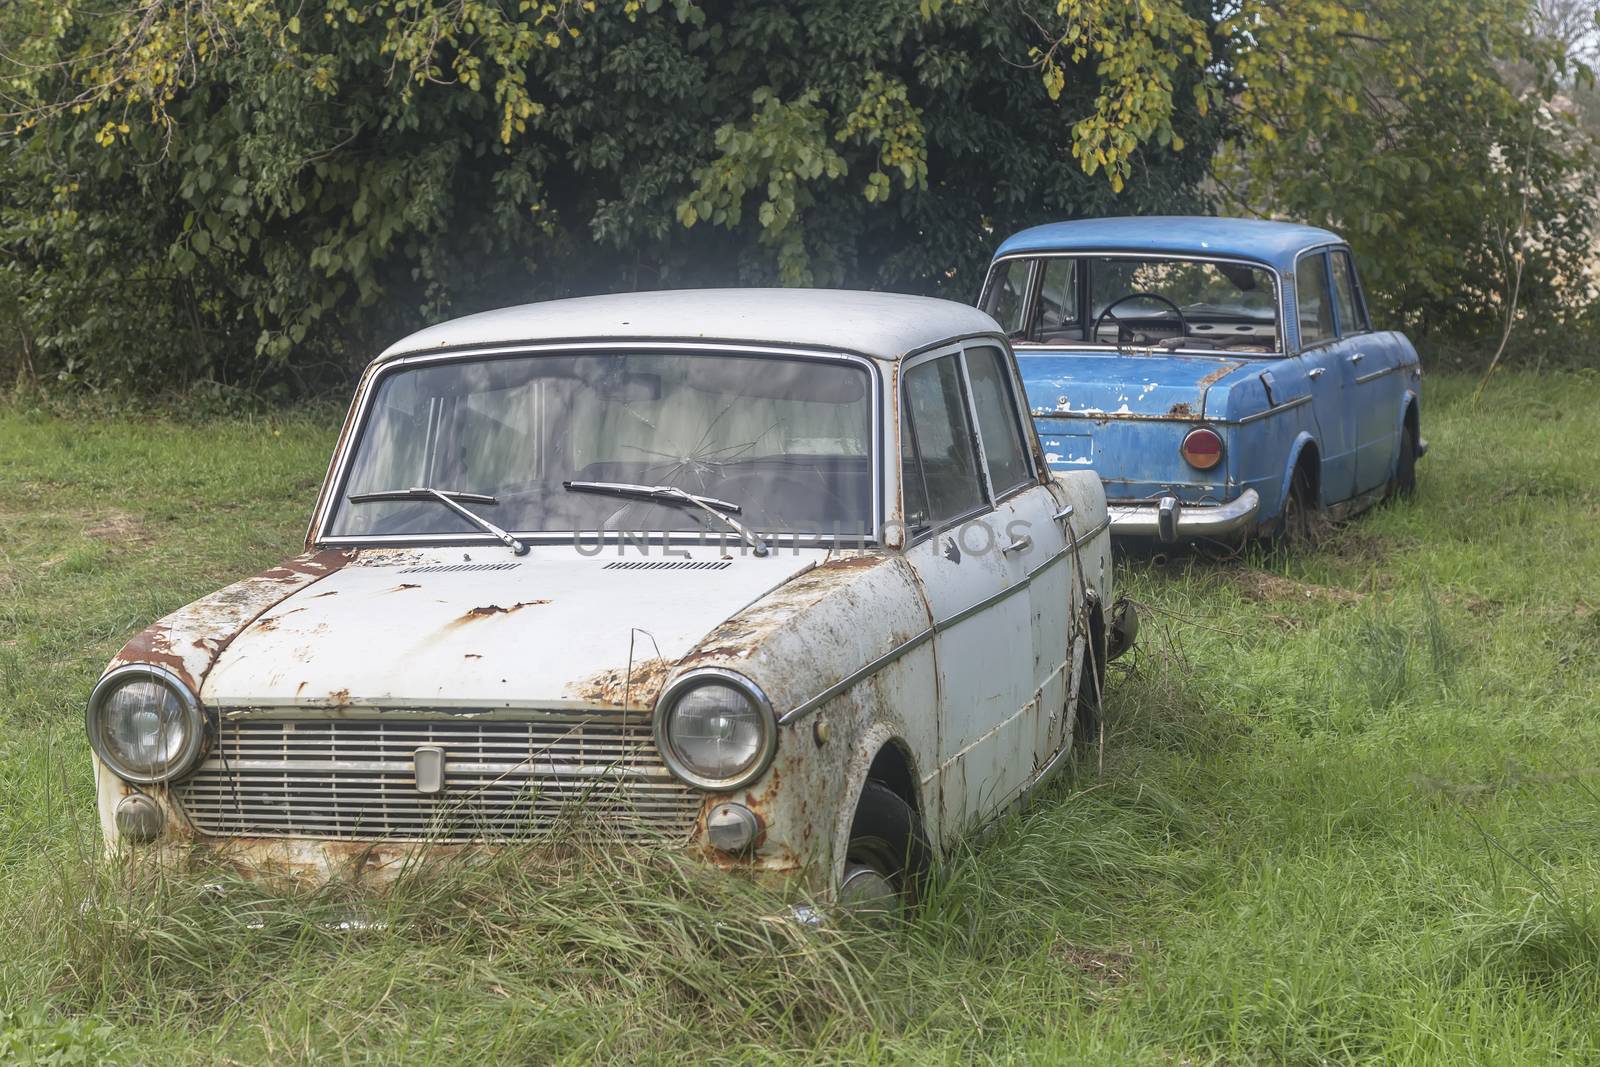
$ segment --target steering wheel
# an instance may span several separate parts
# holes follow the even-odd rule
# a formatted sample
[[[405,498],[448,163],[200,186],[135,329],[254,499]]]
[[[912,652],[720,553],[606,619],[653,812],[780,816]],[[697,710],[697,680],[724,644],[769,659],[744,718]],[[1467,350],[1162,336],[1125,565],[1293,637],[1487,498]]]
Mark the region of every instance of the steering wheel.
[[[1108,316],[1119,326],[1119,341],[1122,321],[1110,313],[1121,304],[1137,299],[1148,299],[1163,303],[1172,309],[1177,317],[1180,332],[1178,336],[1186,336],[1188,332],[1187,322],[1180,307],[1169,299],[1156,293],[1148,291],[1137,291],[1125,295],[1109,303],[1095,320],[1090,336],[1098,340],[1101,326]]]

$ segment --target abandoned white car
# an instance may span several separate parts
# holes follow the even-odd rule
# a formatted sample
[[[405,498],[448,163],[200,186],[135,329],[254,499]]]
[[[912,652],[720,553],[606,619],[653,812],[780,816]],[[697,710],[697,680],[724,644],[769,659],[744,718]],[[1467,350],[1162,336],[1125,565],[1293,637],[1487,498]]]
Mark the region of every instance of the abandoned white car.
[[[305,554],[180,609],[132,639],[94,689],[86,708],[104,834],[112,850],[173,863],[206,858],[248,872],[304,879],[391,875],[409,861],[546,836],[573,819],[625,840],[675,841],[709,860],[824,900],[885,901],[914,895],[919,874],[957,837],[1018,800],[1056,768],[1095,712],[1100,669],[1131,636],[1112,615],[1106,504],[1093,471],[1050,474],[1025,409],[1013,355],[992,318],[955,302],[860,292],[730,290],[649,293],[555,301],[476,315],[423,330],[386,350],[363,375],[310,523]]]

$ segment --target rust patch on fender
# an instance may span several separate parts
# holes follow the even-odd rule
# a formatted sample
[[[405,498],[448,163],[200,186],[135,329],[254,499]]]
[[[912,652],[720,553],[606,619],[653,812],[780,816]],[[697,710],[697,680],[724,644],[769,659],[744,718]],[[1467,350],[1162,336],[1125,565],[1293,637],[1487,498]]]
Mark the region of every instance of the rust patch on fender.
[[[171,669],[184,683],[196,692],[218,657],[244,629],[297,590],[339,569],[357,555],[354,551],[327,550],[300,557],[240,581],[177,610],[130,639],[114,660],[114,664],[151,663]]]
[[[352,557],[350,550],[335,550],[327,549],[296,558],[262,572],[254,577],[265,580],[295,582],[304,577],[319,578],[338,570]]]
[[[199,681],[191,672],[183,656],[172,650],[172,635],[164,625],[156,624],[139,633],[127,643],[117,657],[119,663],[149,663],[170,669],[191,691],[198,692]],[[210,651],[196,641],[195,645],[205,651]]]
[[[797,614],[813,606],[835,591],[846,588],[860,575],[888,561],[891,557],[882,554],[846,557],[802,571],[711,631],[681,662],[688,663],[723,657],[748,658],[773,633],[788,625]]]
[[[676,662],[660,657],[636,661],[632,666],[631,675],[627,666],[604,670],[588,679],[569,686],[569,692],[583,701],[618,707],[653,706],[667,678],[676,666]]]
[[[882,563],[887,558],[881,555],[861,554],[828,560],[815,569],[834,572],[870,569]]]
[[[687,655],[680,662],[687,664],[707,659],[744,658],[750,656],[753,651],[753,646],[746,644],[719,644],[721,645],[704,646],[697,648]]]
[[[1235,370],[1246,364],[1235,361],[1226,363],[1201,379],[1198,384],[1202,387],[1208,387]]]
[[[1172,406],[1167,414],[1182,417],[1187,417],[1193,414],[1191,406],[1187,402],[1181,401]]]

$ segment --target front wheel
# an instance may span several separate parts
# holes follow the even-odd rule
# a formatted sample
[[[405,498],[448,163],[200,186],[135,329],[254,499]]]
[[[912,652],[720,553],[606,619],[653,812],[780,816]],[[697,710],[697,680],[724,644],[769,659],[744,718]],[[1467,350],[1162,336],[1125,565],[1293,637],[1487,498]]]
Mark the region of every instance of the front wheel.
[[[1416,436],[1413,430],[1408,426],[1402,430],[1400,448],[1392,490],[1392,496],[1407,497],[1412,495],[1416,488],[1416,466],[1418,449]]]
[[[875,781],[866,782],[853,819],[838,900],[840,907],[850,914],[896,913],[915,906],[920,897],[922,884],[931,866],[931,852],[922,823],[916,811],[894,791]]]
[[[1103,673],[1097,669],[1095,649],[1092,640],[1085,652],[1079,672],[1077,696],[1075,703],[1072,730],[1072,746],[1080,752],[1088,751],[1099,743],[1101,729]]]

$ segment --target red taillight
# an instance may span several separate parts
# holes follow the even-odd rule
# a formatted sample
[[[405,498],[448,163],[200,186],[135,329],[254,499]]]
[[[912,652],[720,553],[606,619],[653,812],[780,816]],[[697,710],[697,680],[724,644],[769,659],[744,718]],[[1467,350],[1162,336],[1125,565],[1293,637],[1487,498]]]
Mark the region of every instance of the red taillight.
[[[1222,442],[1218,434],[1208,428],[1198,428],[1190,431],[1185,437],[1180,448],[1180,452],[1185,461],[1193,467],[1202,470],[1210,470],[1218,464],[1222,457]]]

